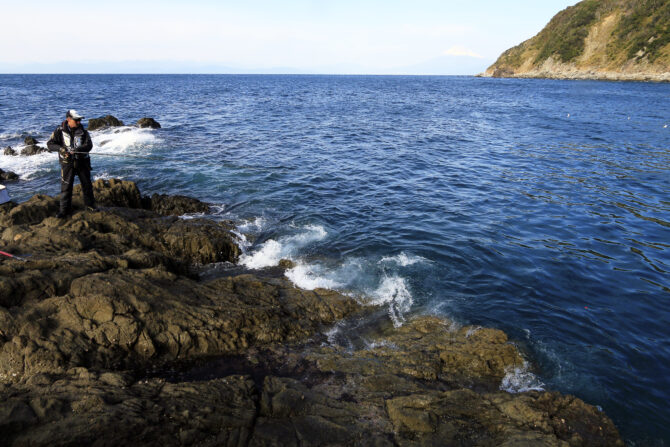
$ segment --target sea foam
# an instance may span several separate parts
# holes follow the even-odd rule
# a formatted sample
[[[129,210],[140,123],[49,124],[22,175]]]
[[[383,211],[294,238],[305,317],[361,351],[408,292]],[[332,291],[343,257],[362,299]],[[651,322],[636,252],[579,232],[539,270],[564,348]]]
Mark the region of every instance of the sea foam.
[[[278,265],[280,259],[293,259],[300,249],[312,243],[325,239],[327,236],[327,232],[322,226],[316,225],[308,225],[300,228],[297,234],[282,237],[276,240],[270,239],[262,243],[257,250],[241,255],[239,263],[249,268],[256,269]]]
[[[544,383],[540,381],[536,375],[529,371],[528,365],[525,361],[524,364],[520,367],[509,368],[501,382],[500,389],[512,393],[518,393],[530,391],[544,391]]]
[[[429,261],[425,258],[420,256],[414,255],[409,255],[405,252],[401,252],[394,256],[382,257],[379,263],[382,264],[389,263],[393,263],[399,266],[404,267],[410,266],[415,264]]]
[[[127,126],[114,127],[91,132],[91,138],[94,144],[94,151],[98,151],[108,153],[122,153],[126,152],[130,149],[136,149],[148,146],[152,146],[159,142],[160,140],[152,129]]]
[[[404,315],[410,310],[414,300],[410,292],[405,279],[399,276],[384,276],[379,285],[370,295],[372,298],[370,304],[382,305],[387,304],[390,317],[395,327],[399,327],[404,323],[405,319]]]

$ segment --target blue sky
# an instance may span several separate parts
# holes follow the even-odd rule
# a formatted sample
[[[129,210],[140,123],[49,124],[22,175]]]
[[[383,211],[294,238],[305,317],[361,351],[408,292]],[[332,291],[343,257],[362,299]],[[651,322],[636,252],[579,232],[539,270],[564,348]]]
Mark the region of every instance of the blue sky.
[[[473,74],[483,70],[494,61],[501,52],[538,33],[553,15],[577,1],[556,0],[460,1],[416,0],[412,1],[342,0],[335,2],[308,0],[288,0],[284,1],[252,0],[243,2],[201,0],[181,1],[135,1],[117,0],[113,2],[74,2],[32,1],[16,2],[3,6],[4,25],[0,28],[0,72],[272,72],[406,74]]]

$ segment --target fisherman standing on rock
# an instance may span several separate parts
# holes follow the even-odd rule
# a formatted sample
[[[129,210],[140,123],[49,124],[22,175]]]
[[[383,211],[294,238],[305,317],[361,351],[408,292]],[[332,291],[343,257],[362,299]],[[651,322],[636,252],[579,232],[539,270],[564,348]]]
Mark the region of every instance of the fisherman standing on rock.
[[[56,217],[63,218],[72,213],[72,195],[75,173],[79,178],[82,188],[86,209],[95,209],[95,204],[91,179],[91,166],[89,153],[93,146],[89,133],[81,124],[83,117],[76,110],[70,109],[66,115],[66,119],[52,134],[47,144],[48,149],[52,151],[58,151],[61,170],[61,187],[60,210]]]

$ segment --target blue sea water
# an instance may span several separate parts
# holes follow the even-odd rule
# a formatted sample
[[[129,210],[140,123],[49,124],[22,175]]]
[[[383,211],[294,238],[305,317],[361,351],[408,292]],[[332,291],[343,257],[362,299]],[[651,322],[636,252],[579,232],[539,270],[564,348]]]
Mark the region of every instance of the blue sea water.
[[[242,262],[253,269],[275,264],[284,257],[297,262],[287,277],[302,287],[331,287],[389,307],[389,318],[399,325],[414,311],[445,315],[461,323],[503,328],[529,359],[529,370],[511,374],[504,386],[513,391],[541,387],[573,394],[605,410],[630,444],[665,445],[670,441],[670,245],[670,84],[485,79],[462,77],[148,75],[0,75],[0,145],[19,148],[28,133],[44,141],[71,107],[90,117],[112,114],[129,124],[147,115],[161,122],[162,130],[140,130],[129,127],[92,133],[94,177],[136,180],[143,193],[181,193],[212,202],[217,217],[233,219],[248,237]],[[13,199],[25,200],[35,193],[58,193],[58,163],[53,153],[32,157],[0,156],[0,168],[17,171],[24,179],[8,186]]]

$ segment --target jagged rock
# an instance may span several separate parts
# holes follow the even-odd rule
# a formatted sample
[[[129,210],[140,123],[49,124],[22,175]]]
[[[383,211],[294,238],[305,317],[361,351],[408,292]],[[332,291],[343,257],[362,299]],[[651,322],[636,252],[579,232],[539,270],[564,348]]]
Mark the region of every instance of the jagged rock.
[[[370,342],[375,344],[374,348],[351,352],[346,349],[338,350],[326,349],[312,353],[308,358],[316,363],[320,369],[367,375],[390,373],[425,380],[435,380],[447,378],[450,384],[465,387],[476,387],[490,389],[497,389],[506,373],[513,368],[522,366],[524,362],[516,348],[510,344],[504,332],[495,329],[467,327],[456,330],[449,326],[449,322],[435,317],[425,317],[413,320],[398,328],[388,326],[379,333],[370,338]]]
[[[134,208],[143,208],[142,198],[138,187],[134,182],[115,179],[104,180],[100,179],[93,182],[94,197],[97,203],[102,206]],[[83,203],[81,185],[76,185],[73,189],[73,206],[79,206]]]
[[[24,144],[27,146],[37,145],[38,144],[38,140],[31,136],[27,136],[24,140]]]
[[[10,156],[16,156],[17,154],[17,152],[10,146],[8,146],[4,149],[3,154],[3,155]]]
[[[143,207],[163,215],[179,215],[200,213],[205,214],[209,213],[209,205],[196,199],[180,195],[172,195],[154,194],[150,197],[143,197]]]
[[[37,144],[34,144],[27,146],[22,149],[20,155],[25,156],[30,156],[45,152],[49,152],[50,151],[46,148],[35,145]]]
[[[4,171],[0,168],[0,180],[7,181],[9,181],[18,180],[19,176],[13,172],[9,171]]]
[[[193,263],[235,262],[239,252],[229,223],[201,219],[181,219],[173,215],[207,205],[184,197],[155,196],[143,199],[135,183],[117,180],[99,181],[94,184],[101,211],[77,211],[68,219],[55,219],[58,198],[37,195],[25,203],[0,205],[0,246],[6,251],[26,257],[28,261],[0,258],[0,431],[3,445],[212,445],[490,445],[623,446],[615,427],[604,413],[574,397],[544,392],[510,394],[499,390],[502,377],[525,364],[519,352],[500,330],[458,325],[437,317],[415,316],[396,329],[382,311],[364,307],[351,298],[330,290],[301,291],[281,277],[233,273],[200,281],[192,270]]]
[[[296,265],[297,264],[293,261],[288,259],[281,259],[278,264],[279,267],[285,270],[293,269]]]
[[[115,127],[122,126],[125,124],[119,120],[115,117],[111,115],[107,115],[102,117],[89,119],[87,128],[89,131],[96,130],[108,127]]]
[[[67,445],[97,445],[104,446],[127,445],[160,445],[167,446],[199,445],[203,446],[246,445],[252,431],[256,415],[257,392],[251,379],[243,376],[230,377],[199,383],[169,383],[156,379],[137,382],[126,374],[108,373],[98,374],[79,367],[61,380],[54,380],[45,374],[36,378],[42,392],[35,392],[36,386],[18,385],[10,397],[0,405],[0,430],[3,434],[3,445],[26,446]]]
[[[148,117],[145,117],[140,119],[136,122],[136,126],[142,128],[149,128],[156,129],[161,128],[161,127],[160,123],[159,123],[152,118]]]

